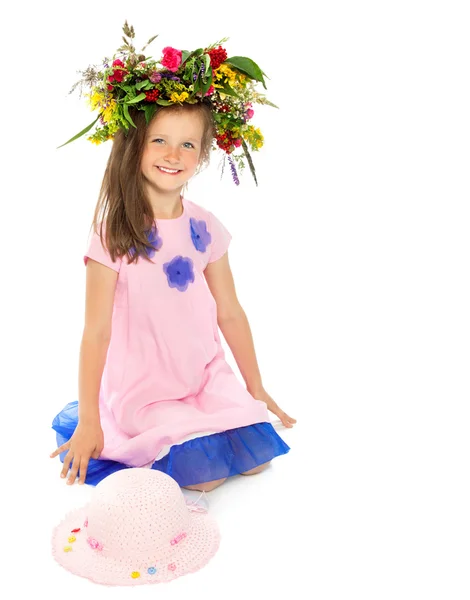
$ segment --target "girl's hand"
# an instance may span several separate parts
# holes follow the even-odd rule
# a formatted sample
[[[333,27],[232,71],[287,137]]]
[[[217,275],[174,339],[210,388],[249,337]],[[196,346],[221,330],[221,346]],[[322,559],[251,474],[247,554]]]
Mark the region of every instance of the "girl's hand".
[[[255,399],[263,401],[267,404],[267,408],[279,418],[284,426],[288,428],[292,428],[293,424],[297,422],[296,419],[289,416],[281,409],[267,392],[263,388],[257,391],[256,393],[252,394]]]
[[[83,425],[79,423],[75,431],[70,440],[55,450],[49,457],[53,458],[68,449],[64,462],[60,477],[65,478],[70,468],[71,469],[67,484],[73,484],[80,470],[79,485],[84,483],[90,458],[98,459],[104,445],[104,436],[99,422],[92,425]]]

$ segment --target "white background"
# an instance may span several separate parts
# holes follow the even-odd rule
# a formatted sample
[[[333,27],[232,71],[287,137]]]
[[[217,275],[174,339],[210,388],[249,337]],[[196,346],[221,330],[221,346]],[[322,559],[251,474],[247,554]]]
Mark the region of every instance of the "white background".
[[[39,593],[52,598],[202,598],[429,599],[469,599],[468,371],[469,351],[469,25],[464,2],[299,2],[199,3],[171,2],[54,3],[15,4],[2,19],[2,219],[3,257],[2,302],[2,554],[1,586],[11,599]],[[50,421],[67,402],[77,399],[79,347],[84,317],[85,269],[82,258],[110,146],[95,147],[84,139],[56,149],[95,118],[82,97],[67,94],[82,70],[118,49],[125,18],[135,28],[138,48],[158,33],[148,52],[156,58],[166,45],[192,50],[228,36],[227,54],[252,57],[269,77],[267,95],[280,109],[255,105],[254,123],[265,135],[265,147],[253,156],[259,180],[257,188],[247,170],[238,188],[217,170],[219,156],[213,155],[211,167],[191,182],[187,197],[213,211],[234,235],[229,254],[240,301],[248,314],[265,388],[298,423],[293,430],[277,429],[292,449],[261,475],[231,480],[207,496],[223,537],[218,555],[199,572],[161,586],[109,589],[78,578],[59,567],[50,556],[50,531],[66,512],[87,502],[93,488],[67,485],[59,479],[60,463],[47,457],[56,444]]]

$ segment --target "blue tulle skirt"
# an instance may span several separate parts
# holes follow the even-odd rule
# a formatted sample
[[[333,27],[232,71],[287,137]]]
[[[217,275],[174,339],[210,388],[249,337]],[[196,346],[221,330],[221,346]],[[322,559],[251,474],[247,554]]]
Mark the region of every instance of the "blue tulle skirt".
[[[245,472],[288,452],[290,448],[277,433],[270,422],[263,422],[197,438],[172,446],[168,454],[159,460],[154,462],[151,468],[164,472],[176,480],[180,486],[194,485],[228,477]],[[78,402],[74,401],[68,404],[53,420],[52,427],[56,433],[57,446],[59,447],[70,439],[74,432],[78,422]],[[117,461],[96,459],[90,458],[85,483],[95,485],[112,473],[129,467]],[[60,461],[64,461],[66,451],[60,454]]]

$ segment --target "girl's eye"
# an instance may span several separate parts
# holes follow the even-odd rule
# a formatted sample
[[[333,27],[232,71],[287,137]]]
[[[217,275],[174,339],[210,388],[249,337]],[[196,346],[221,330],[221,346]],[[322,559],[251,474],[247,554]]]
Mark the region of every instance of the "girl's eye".
[[[153,140],[154,142],[165,141],[161,139],[162,138],[158,138]],[[187,144],[189,144],[193,149],[194,147],[194,145],[192,143],[188,142],[184,143]]]

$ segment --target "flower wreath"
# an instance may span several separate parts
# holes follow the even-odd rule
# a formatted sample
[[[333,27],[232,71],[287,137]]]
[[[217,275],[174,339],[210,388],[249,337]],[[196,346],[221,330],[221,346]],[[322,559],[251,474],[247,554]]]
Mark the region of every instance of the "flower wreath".
[[[168,106],[174,104],[205,102],[212,108],[216,129],[216,136],[213,141],[212,150],[219,148],[224,151],[222,175],[227,155],[229,161],[234,182],[239,185],[237,166],[241,173],[245,167],[245,157],[256,184],[257,180],[255,170],[249,149],[256,152],[263,146],[264,138],[259,129],[248,123],[254,114],[253,103],[264,104],[279,108],[254,88],[260,81],[266,90],[265,74],[252,59],[239,56],[228,58],[226,50],[220,45],[229,39],[223,39],[213,45],[190,52],[169,47],[164,47],[162,59],[156,61],[142,53],[158,35],[153,36],[137,54],[133,42],[135,35],[134,28],[126,23],[123,27],[124,43],[110,59],[104,59],[101,69],[92,66],[81,72],[82,78],[70,89],[70,94],[80,85],[80,98],[85,86],[91,89],[87,95],[92,110],[98,110],[99,114],[93,122],[59,148],[89,132],[99,120],[94,132],[86,138],[96,144],[112,139],[118,129],[128,130],[131,126],[136,127],[129,113],[129,106],[145,112],[146,124],[150,122],[158,106]],[[233,154],[240,147],[241,154]]]

